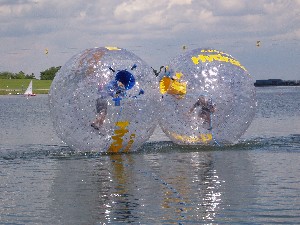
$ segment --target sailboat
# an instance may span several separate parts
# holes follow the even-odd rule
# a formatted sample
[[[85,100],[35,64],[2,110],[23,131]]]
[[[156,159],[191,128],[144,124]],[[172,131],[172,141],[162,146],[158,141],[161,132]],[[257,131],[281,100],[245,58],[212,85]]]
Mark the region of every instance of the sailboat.
[[[32,80],[31,80],[29,85],[26,90],[24,94],[24,96],[35,96],[37,95],[33,93],[32,90]]]

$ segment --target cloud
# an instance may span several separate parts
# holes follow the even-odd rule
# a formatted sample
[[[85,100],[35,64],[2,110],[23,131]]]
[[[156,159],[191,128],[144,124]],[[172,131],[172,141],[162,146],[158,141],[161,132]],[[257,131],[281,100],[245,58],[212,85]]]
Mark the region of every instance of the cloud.
[[[275,0],[247,1],[234,0],[230,1],[224,0],[204,0],[200,1],[192,0],[109,0],[74,1],[70,0],[1,0],[0,5],[0,54],[2,65],[6,65],[17,70],[26,63],[14,63],[15,59],[8,52],[16,52],[20,61],[28,62],[28,68],[32,67],[29,59],[31,53],[44,52],[44,48],[49,48],[48,59],[52,59],[51,63],[60,65],[69,57],[77,51],[90,47],[108,45],[118,45],[122,47],[127,47],[149,59],[153,63],[159,64],[163,57],[167,58],[172,54],[178,52],[183,44],[193,47],[211,46],[242,55],[246,51],[256,51],[255,44],[256,40],[261,40],[263,48],[274,48],[281,45],[293,45],[299,48],[299,44],[294,40],[299,40],[300,20],[300,0],[290,1]],[[36,71],[46,66],[44,60],[36,58]],[[25,52],[20,49],[25,47],[33,50]]]
[[[9,4],[10,0],[0,6],[1,15],[6,19],[6,24],[2,22],[1,35],[12,35],[15,31],[18,35],[39,34],[59,32],[65,29],[75,32],[79,30],[96,34],[98,33],[104,35],[116,33],[121,33],[134,38],[141,36],[150,38],[167,37],[166,32],[176,36],[185,31],[189,33],[190,29],[197,32],[213,33],[218,31],[225,34],[229,32],[241,33],[247,30],[251,32],[266,30],[273,30],[273,34],[283,28],[281,23],[290,21],[292,13],[296,17],[298,11],[292,9],[294,4],[289,1],[260,1],[260,4],[245,1],[233,0],[235,1],[214,0],[210,1],[172,0],[159,1],[153,0],[133,0],[118,2],[120,1],[90,1],[84,4],[82,2],[51,0],[53,1],[17,1],[19,4]]]

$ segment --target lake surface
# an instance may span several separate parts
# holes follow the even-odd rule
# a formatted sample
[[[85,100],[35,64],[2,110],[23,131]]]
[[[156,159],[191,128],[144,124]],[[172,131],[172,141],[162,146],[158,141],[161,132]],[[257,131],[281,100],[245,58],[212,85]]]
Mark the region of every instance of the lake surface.
[[[118,155],[102,155],[94,153],[75,153],[57,138],[50,119],[47,94],[29,98],[18,96],[0,96],[0,224],[124,224],[128,223],[139,224],[299,224],[300,220],[300,87],[257,88],[258,110],[254,120],[246,133],[236,145],[224,147],[182,147],[172,144],[159,128],[138,153]]]

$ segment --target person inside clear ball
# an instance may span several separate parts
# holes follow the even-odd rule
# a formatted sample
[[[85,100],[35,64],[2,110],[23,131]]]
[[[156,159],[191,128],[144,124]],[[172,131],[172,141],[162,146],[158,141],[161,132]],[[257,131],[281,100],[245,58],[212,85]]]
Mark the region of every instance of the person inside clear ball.
[[[120,106],[120,101],[125,95],[125,90],[126,92],[125,86],[122,82],[114,80],[114,81],[109,82],[105,89],[103,91],[103,89],[99,87],[98,92],[98,94],[100,97],[96,99],[96,108],[97,116],[95,120],[91,123],[91,126],[95,129],[99,130],[102,125],[103,125],[105,118],[107,114],[107,101],[108,97],[112,97],[113,101],[115,101],[115,106]]]
[[[115,80],[115,81],[110,82],[107,87],[107,92],[109,96],[114,97],[111,99],[115,102],[115,106],[120,106],[120,101],[123,99],[120,97],[124,97],[126,94],[126,89],[124,84],[120,81]]]
[[[101,126],[104,122],[105,118],[107,114],[107,100],[103,98],[97,98],[96,102],[96,106],[97,116],[95,120],[91,123],[91,126],[95,129],[99,130]]]
[[[210,130],[212,129],[211,116],[215,111],[216,109],[215,105],[212,103],[212,99],[207,97],[203,95],[201,95],[196,102],[191,108],[189,111],[190,115],[196,108],[199,108],[198,115],[197,113],[198,118],[199,118],[203,120],[203,127],[206,129]]]

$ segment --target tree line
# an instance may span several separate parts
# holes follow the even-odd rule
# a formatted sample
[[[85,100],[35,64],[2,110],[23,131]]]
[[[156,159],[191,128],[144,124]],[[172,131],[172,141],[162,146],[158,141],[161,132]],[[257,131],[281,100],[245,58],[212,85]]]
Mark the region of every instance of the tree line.
[[[0,72],[0,79],[36,79],[36,78],[33,73],[31,75],[27,74],[26,75],[23,71],[17,72],[19,73],[15,73],[4,71],[6,72]],[[62,66],[57,66],[59,67],[52,67],[41,72],[40,73],[40,80],[53,80],[57,72],[61,67]]]

